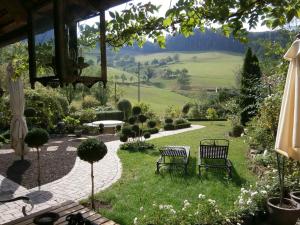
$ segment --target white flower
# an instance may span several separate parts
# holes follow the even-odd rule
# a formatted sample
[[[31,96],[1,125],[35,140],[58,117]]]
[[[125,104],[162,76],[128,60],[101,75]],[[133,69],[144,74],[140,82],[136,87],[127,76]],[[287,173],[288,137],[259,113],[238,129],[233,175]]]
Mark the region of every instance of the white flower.
[[[253,202],[251,201],[253,200],[249,199],[248,198],[247,205],[249,205]]]
[[[143,211],[144,208],[142,207],[140,207],[140,211]]]
[[[173,209],[172,209],[169,211],[173,214],[176,214],[176,211]]]
[[[264,190],[262,190],[261,192],[262,194],[266,194],[268,193]]]
[[[208,201],[211,205],[215,205],[216,201],[211,199],[208,199]]]
[[[204,195],[200,193],[198,196],[199,199],[205,199],[205,195]]]
[[[135,216],[133,223],[136,224],[137,224],[137,222],[138,218],[136,217]]]
[[[252,192],[251,194],[251,198],[252,197],[258,194],[258,192],[254,191],[256,192]]]
[[[239,200],[239,205],[243,205],[244,203],[243,199],[241,197]]]
[[[165,207],[163,205],[159,205],[159,209],[161,210]]]
[[[229,220],[227,217],[226,222],[230,223],[231,222],[230,219]]]

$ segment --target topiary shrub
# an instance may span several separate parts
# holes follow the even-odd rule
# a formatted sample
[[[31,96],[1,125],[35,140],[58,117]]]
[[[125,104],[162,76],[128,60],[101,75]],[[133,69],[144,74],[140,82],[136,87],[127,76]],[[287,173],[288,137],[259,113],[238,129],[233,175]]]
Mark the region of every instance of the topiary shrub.
[[[164,130],[174,130],[175,129],[174,125],[170,123],[166,123],[164,126]]]
[[[148,119],[145,115],[141,114],[139,115],[138,116],[138,120],[141,124],[142,122],[142,127],[144,122],[145,123],[147,120]]]
[[[134,124],[131,128],[133,132],[134,132],[136,137],[140,136],[140,130],[139,126],[135,124],[135,126]]]
[[[128,118],[128,123],[132,125],[136,123],[135,122],[137,121],[137,118],[134,116],[132,116]]]
[[[123,142],[127,142],[128,140],[128,136],[124,134],[121,134],[120,137],[120,141]]]
[[[125,99],[120,100],[117,104],[117,106],[118,110],[122,111],[124,114],[125,120],[127,120],[130,114],[132,107],[132,106],[129,100]]]
[[[181,111],[182,111],[182,114],[187,115],[188,114],[191,107],[191,103],[187,103],[185,104],[184,104]]]
[[[166,124],[172,124],[173,123],[173,119],[171,118],[166,118],[165,121]]]
[[[39,188],[41,184],[40,162],[40,159],[39,148],[49,141],[49,135],[46,130],[45,130],[41,128],[34,128],[28,132],[24,140],[25,142],[29,147],[36,148],[38,165],[38,177],[37,179],[38,183]]]
[[[154,128],[156,125],[156,121],[152,120],[151,120],[147,122],[147,127],[150,128]]]
[[[100,123],[99,126],[99,133],[102,134],[104,133],[104,124]]]
[[[153,128],[151,128],[143,129],[143,133],[149,132],[150,134],[154,134],[159,132],[159,129],[155,127]]]
[[[230,131],[229,134],[230,136],[235,137],[240,137],[241,135],[244,131],[244,127],[240,125],[237,125],[233,126],[231,133]]]
[[[127,126],[125,126],[121,129],[121,133],[127,136],[129,136],[130,135],[132,130],[131,131],[131,127]]]
[[[141,107],[139,106],[134,106],[132,109],[132,114],[136,116],[140,114],[141,114]]]
[[[25,109],[24,112],[24,116],[27,117],[36,117],[37,116],[37,112],[33,107],[29,107]]]
[[[121,125],[117,125],[116,128],[115,126],[116,132],[120,132],[122,127]]]
[[[174,125],[184,124],[188,122],[184,119],[182,118],[178,118],[180,119],[176,119],[174,122]]]
[[[145,134],[143,135],[145,139],[149,139],[151,136],[152,135],[148,132],[145,132],[147,133],[143,133]]]
[[[81,160],[88,161],[91,165],[91,177],[92,185],[91,204],[93,209],[95,209],[94,196],[94,182],[93,167],[93,163],[98,161],[102,159],[107,153],[107,148],[105,144],[101,141],[99,141],[96,139],[87,139],[80,144],[77,150],[77,154]]]

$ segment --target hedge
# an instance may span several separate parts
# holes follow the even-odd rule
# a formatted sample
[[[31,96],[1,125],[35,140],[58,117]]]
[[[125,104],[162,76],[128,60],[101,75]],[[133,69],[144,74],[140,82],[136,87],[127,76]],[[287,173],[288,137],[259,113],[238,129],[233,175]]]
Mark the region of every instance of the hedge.
[[[123,121],[124,119],[124,113],[121,111],[99,111],[97,112],[96,113],[96,119],[99,120],[118,120]]]
[[[227,121],[227,119],[223,118],[211,120],[206,118],[187,118],[188,121]]]
[[[159,129],[155,127],[153,128],[147,128],[143,129],[143,134],[147,133],[148,131],[150,134],[154,134],[159,132]]]
[[[174,124],[174,128],[177,129],[189,128],[191,125],[192,124],[185,122],[187,123],[183,123],[175,125]]]

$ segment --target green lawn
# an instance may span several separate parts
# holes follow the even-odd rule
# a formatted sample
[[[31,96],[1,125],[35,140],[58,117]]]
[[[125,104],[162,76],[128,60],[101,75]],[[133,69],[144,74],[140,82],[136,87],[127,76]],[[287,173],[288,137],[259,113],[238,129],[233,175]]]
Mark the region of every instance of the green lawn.
[[[208,197],[217,200],[223,210],[229,210],[239,193],[240,188],[244,185],[255,182],[255,177],[247,168],[248,166],[246,156],[247,147],[242,138],[230,139],[230,151],[229,156],[233,163],[234,167],[233,180],[227,180],[225,174],[220,171],[204,173],[203,178],[199,179],[196,173],[196,154],[200,140],[204,138],[224,138],[230,126],[228,122],[202,122],[197,124],[208,126],[205,128],[172,136],[157,139],[150,141],[158,146],[171,145],[187,145],[191,146],[191,158],[189,168],[189,175],[185,177],[178,171],[174,171],[170,173],[166,171],[159,175],[155,174],[155,163],[158,157],[158,151],[154,150],[146,152],[135,152],[119,151],[119,155],[123,166],[123,171],[121,179],[110,188],[97,194],[97,199],[111,204],[112,209],[99,209],[100,213],[109,218],[123,225],[131,225],[134,217],[140,216],[139,208],[143,206],[146,212],[154,201],[158,204],[172,204],[178,208],[185,199],[190,200],[197,198],[199,193],[205,194]]]
[[[152,107],[155,112],[161,115],[163,115],[167,106],[173,105],[181,109],[183,105],[192,100],[189,98],[184,96],[177,93],[151,86],[147,86],[143,85],[141,87],[141,102],[148,103]],[[133,103],[137,103],[138,90],[137,86],[129,85],[121,85],[122,89],[123,89],[124,93],[122,97],[128,99]]]
[[[241,66],[243,57],[238,54],[227,52],[169,52],[167,53],[157,53],[153,54],[141,55],[136,56],[136,60],[142,62],[148,61],[151,62],[154,58],[159,59],[165,58],[169,56],[179,55],[179,62],[167,65],[168,66],[161,67],[161,69],[169,69],[173,70],[187,68],[191,77],[191,85],[192,89],[197,90],[204,88],[227,87],[231,87],[235,86],[235,74]],[[172,80],[162,80],[159,76],[152,80],[153,82],[162,83],[164,88],[173,89],[176,87],[176,81]]]

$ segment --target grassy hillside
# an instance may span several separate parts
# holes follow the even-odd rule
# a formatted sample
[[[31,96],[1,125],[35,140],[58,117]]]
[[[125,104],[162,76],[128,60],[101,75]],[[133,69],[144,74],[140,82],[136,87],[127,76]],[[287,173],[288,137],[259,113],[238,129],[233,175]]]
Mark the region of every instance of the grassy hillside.
[[[181,95],[170,91],[168,90],[157,88],[155,87],[142,85],[141,88],[141,102],[149,103],[154,110],[154,111],[162,115],[167,107],[168,106],[173,105],[180,108],[187,102],[191,101],[191,99],[187,97]],[[121,86],[124,92],[123,98],[127,98],[128,99],[133,103],[137,103],[138,95],[138,90],[137,86],[133,85],[123,85]]]
[[[243,58],[241,55],[233,53],[223,52],[169,52],[167,53],[157,53],[153,54],[141,55],[136,56],[135,60],[143,63],[147,61],[150,62],[154,59],[160,60],[169,56],[173,57],[176,53],[179,57],[179,62],[170,64],[162,67],[160,69],[169,69],[173,70],[187,68],[191,77],[191,86],[193,90],[198,90],[202,88],[229,87],[235,86],[235,74],[237,70],[241,67]],[[152,80],[158,86],[160,82],[161,87],[172,89],[176,88],[176,81],[172,80],[165,80],[160,78],[162,77],[158,76]]]

